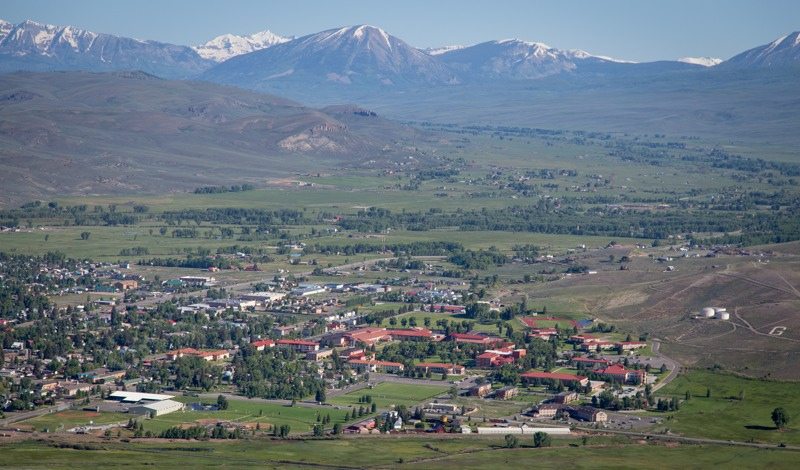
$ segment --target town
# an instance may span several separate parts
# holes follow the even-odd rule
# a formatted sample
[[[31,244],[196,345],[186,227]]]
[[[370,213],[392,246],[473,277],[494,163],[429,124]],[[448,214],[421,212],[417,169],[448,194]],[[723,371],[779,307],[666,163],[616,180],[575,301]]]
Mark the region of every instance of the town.
[[[651,340],[618,333],[612,325],[589,318],[558,318],[521,304],[504,305],[470,289],[470,283],[437,276],[442,260],[428,257],[413,274],[368,261],[353,268],[378,274],[373,282],[345,282],[340,269],[330,269],[336,282],[314,282],[315,275],[276,274],[272,278],[227,286],[213,277],[219,270],[162,280],[144,278],[129,264],[79,262],[56,256],[37,258],[6,256],[0,265],[5,272],[35,280],[23,297],[28,306],[14,319],[3,319],[3,427],[14,429],[53,432],[123,432],[145,436],[169,436],[191,424],[210,436],[217,430],[274,434],[460,433],[465,434],[570,433],[570,429],[597,428],[633,429],[642,422],[621,411],[659,409],[664,405],[653,393],[676,376],[676,363],[658,354]],[[228,406],[259,399],[275,413],[285,405],[327,417],[290,430],[259,424],[271,419],[214,417],[219,411],[218,398]],[[45,294],[77,299],[85,295],[85,301],[58,308],[48,305]],[[69,414],[83,412],[97,418],[70,423]],[[53,331],[61,331],[62,340],[48,339]],[[386,393],[401,400],[378,399]]]

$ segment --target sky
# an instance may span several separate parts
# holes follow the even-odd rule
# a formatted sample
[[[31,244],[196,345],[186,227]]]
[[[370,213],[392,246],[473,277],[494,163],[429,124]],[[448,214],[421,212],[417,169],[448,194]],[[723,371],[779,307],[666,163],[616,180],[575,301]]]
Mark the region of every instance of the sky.
[[[358,24],[369,24],[380,27],[414,46],[422,48],[456,44],[467,45],[494,39],[514,38],[545,43],[560,49],[582,49],[594,54],[636,61],[671,59],[687,56],[708,56],[726,59],[738,53],[800,29],[800,0],[563,0],[559,1],[513,0],[394,0],[390,1],[372,0],[214,0],[1,0],[0,18],[16,23],[29,19],[45,23],[75,26],[93,31],[187,45],[199,44],[223,33],[248,34],[266,29],[285,36],[299,36],[337,27]]]

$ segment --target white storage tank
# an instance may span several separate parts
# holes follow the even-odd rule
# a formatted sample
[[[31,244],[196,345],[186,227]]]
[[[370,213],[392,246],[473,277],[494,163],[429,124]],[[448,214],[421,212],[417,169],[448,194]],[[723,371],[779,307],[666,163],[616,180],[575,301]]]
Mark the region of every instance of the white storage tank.
[[[716,318],[720,319],[721,320],[729,320],[730,316],[730,315],[728,312],[724,311],[720,311],[716,313]]]
[[[705,318],[713,318],[715,315],[715,309],[711,307],[706,307],[701,310],[701,316]]]
[[[726,312],[726,308],[722,307],[715,307],[714,310],[716,313],[725,312]]]

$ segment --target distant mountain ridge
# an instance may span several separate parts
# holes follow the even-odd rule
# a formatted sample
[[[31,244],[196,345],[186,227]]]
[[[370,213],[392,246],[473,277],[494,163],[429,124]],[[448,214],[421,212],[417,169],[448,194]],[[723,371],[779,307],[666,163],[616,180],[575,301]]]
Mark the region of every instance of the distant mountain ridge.
[[[220,35],[201,45],[192,47],[199,55],[205,59],[212,60],[216,62],[222,62],[233,57],[264,49],[294,39],[278,35],[268,30],[266,30],[246,36],[242,36],[231,34]]]
[[[184,190],[199,186],[240,181],[257,182],[302,171],[349,167],[412,168],[432,160],[415,147],[424,147],[424,132],[382,118],[371,111],[350,107],[318,110],[275,96],[209,83],[160,79],[142,72],[117,72],[95,73],[71,71],[67,72],[19,72],[0,75],[0,207],[10,200],[28,200],[56,194],[135,192],[159,192],[165,188]]]
[[[108,71],[117,70],[140,70],[167,78],[189,78],[197,75],[212,66],[214,62],[204,59],[189,47],[153,41],[145,41],[83,30],[69,26],[55,26],[27,20],[16,25],[0,19],[0,71],[29,70],[33,71],[70,70]]]
[[[402,84],[445,84],[455,82],[454,74],[444,63],[378,28],[367,25],[359,25],[328,30],[305,36],[255,52],[232,58],[210,69],[202,78],[227,84],[248,86],[258,89],[260,83],[292,81],[302,86],[328,84],[374,86],[390,86]]]
[[[534,79],[564,72],[576,71],[581,63],[614,63],[621,62],[609,58],[596,56],[580,50],[564,51],[551,47],[543,43],[523,41],[518,39],[505,39],[486,42],[467,47],[453,49],[439,53],[438,57],[451,67],[459,72],[463,80],[480,78],[485,79]]]

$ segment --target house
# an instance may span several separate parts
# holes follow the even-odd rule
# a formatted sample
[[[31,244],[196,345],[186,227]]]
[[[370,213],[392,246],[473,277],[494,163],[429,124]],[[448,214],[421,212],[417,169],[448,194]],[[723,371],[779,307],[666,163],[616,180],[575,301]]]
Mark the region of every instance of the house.
[[[495,391],[494,398],[501,400],[508,400],[518,395],[519,391],[517,387],[511,386],[506,386]]]
[[[273,340],[269,339],[263,339],[265,340],[260,340],[254,341],[250,343],[257,351],[264,351],[265,349],[274,347],[276,343]]]
[[[432,363],[420,363],[415,366],[416,370],[420,370],[426,373],[428,372],[441,374],[458,375],[462,375],[465,371],[465,367],[460,365],[454,364]]]
[[[37,389],[42,396],[52,393],[56,392],[59,385],[57,380],[50,380],[48,381],[43,381],[37,384]]]
[[[555,373],[536,371],[530,371],[520,375],[522,380],[526,382],[540,383],[546,381],[550,381],[568,383],[575,383],[584,386],[589,382],[587,377],[580,376],[561,373]]]
[[[590,422],[606,422],[608,418],[607,413],[599,409],[591,407],[569,407],[567,410],[571,417],[574,419]]]
[[[320,345],[316,342],[301,340],[280,339],[276,342],[277,347],[281,347],[291,349],[297,352],[305,352],[305,353],[319,350]]]
[[[596,372],[612,381],[624,383],[640,384],[644,383],[645,375],[645,371],[640,369],[626,369],[622,364],[614,364],[599,370]]]
[[[492,388],[491,383],[486,383],[482,384],[476,385],[469,389],[469,395],[474,396],[483,397],[487,395],[491,392]]]
[[[386,361],[382,361],[359,359],[352,359],[347,362],[352,368],[360,372],[370,371],[371,372],[381,372],[394,373],[401,372],[405,369],[402,363]]]
[[[125,280],[121,280],[115,283],[114,286],[117,289],[121,291],[133,290],[138,288],[138,282],[135,280],[131,280],[127,279]]]
[[[374,418],[370,418],[363,421],[356,423],[345,428],[344,432],[351,434],[357,434],[368,433],[375,428],[376,423]]]

